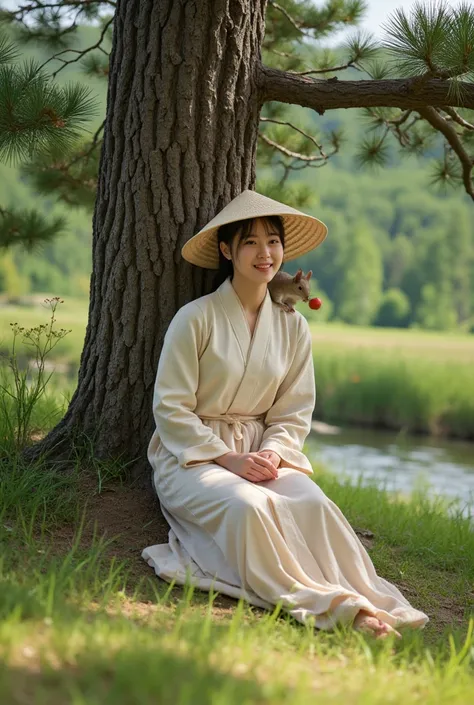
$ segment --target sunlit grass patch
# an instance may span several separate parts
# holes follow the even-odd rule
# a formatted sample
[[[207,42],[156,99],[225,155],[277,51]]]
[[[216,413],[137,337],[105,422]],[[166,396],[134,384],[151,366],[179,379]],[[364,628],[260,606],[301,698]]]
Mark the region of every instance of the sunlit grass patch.
[[[446,644],[444,648],[427,652],[421,648],[419,633],[408,635],[403,647],[392,642],[369,642],[359,634],[343,629],[330,633],[317,632],[272,613],[254,614],[240,602],[229,619],[215,623],[212,613],[212,595],[207,606],[196,607],[186,596],[173,608],[165,603],[150,611],[146,620],[105,610],[69,609],[47,617],[40,614],[12,613],[0,626],[0,638],[4,665],[0,680],[0,696],[14,703],[21,693],[28,695],[40,694],[51,703],[74,696],[76,702],[99,703],[220,703],[313,703],[316,696],[333,703],[444,702],[465,703],[473,684],[470,657],[472,631],[464,631],[463,638]]]
[[[338,705],[350,702],[459,703],[464,705],[474,684],[474,642],[469,628],[469,577],[474,574],[472,541],[467,522],[447,517],[444,508],[426,502],[420,497],[405,498],[403,502],[375,487],[350,487],[316,467],[315,479],[355,525],[371,529],[376,535],[370,554],[381,575],[399,584],[409,597],[436,619],[441,604],[457,593],[457,616],[464,605],[464,613],[451,624],[429,624],[423,632],[405,630],[403,642],[375,642],[343,626],[332,632],[317,632],[276,609],[272,614],[235,601],[225,610],[219,609],[215,595],[168,585],[151,576],[137,584],[129,573],[127,559],[110,558],[107,541],[97,535],[84,541],[80,511],[71,512],[69,520],[76,528],[66,543],[58,541],[57,524],[44,515],[40,527],[32,514],[30,522],[21,521],[21,513],[0,526],[3,561],[0,567],[0,650],[4,666],[0,671],[0,701],[16,703],[34,696],[32,702],[127,703],[177,702],[182,703],[311,703],[316,696]],[[432,554],[429,550],[429,532],[439,533],[432,545]]]

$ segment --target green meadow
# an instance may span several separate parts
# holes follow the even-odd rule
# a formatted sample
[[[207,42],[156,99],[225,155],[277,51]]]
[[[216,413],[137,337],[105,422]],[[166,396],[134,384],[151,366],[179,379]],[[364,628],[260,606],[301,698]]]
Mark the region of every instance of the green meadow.
[[[219,595],[203,593],[159,582],[139,556],[143,547],[153,541],[158,509],[133,486],[123,468],[78,455],[65,472],[40,462],[27,466],[15,452],[5,452],[1,466],[0,515],[0,702],[11,705],[36,704],[118,705],[163,703],[187,705],[256,703],[308,705],[319,698],[336,705],[351,703],[447,703],[466,705],[474,687],[474,533],[467,519],[457,514],[448,515],[442,502],[428,502],[421,494],[400,498],[372,486],[349,486],[316,466],[314,479],[340,507],[356,530],[370,529],[370,538],[363,540],[379,573],[399,586],[414,605],[429,614],[431,620],[423,631],[406,630],[401,641],[376,641],[344,626],[334,632],[318,632],[295,622],[277,608],[271,614]]]
[[[295,622],[278,607],[269,613],[226,597],[160,582],[139,555],[144,547],[155,542],[159,532],[157,501],[133,483],[125,465],[96,458],[87,439],[81,439],[66,465],[51,464],[43,457],[27,463],[22,454],[23,445],[44,435],[62,417],[75,382],[55,373],[35,398],[35,372],[26,379],[23,366],[12,369],[2,368],[0,391],[0,702],[12,705],[34,704],[117,705],[156,703],[188,705],[257,703],[308,705],[320,697],[333,705],[448,702],[465,705],[474,687],[474,533],[471,521],[447,501],[428,499],[421,488],[410,496],[391,494],[379,487],[337,478],[321,467],[314,467],[314,479],[345,514],[366,547],[380,575],[397,585],[414,606],[428,613],[430,621],[423,631],[404,630],[402,639],[378,641],[343,626],[329,634]],[[75,302],[57,305],[57,328],[74,329],[50,353],[56,365],[77,365],[86,314]],[[45,324],[50,311],[20,307],[1,309],[3,322],[28,326]],[[316,327],[315,364],[338,348],[331,342],[316,344],[323,327]],[[3,344],[8,351],[12,335],[7,331]],[[54,367],[44,366],[45,380]]]
[[[364,327],[319,322],[314,314],[310,323],[313,335],[313,350],[317,387],[315,418],[332,423],[353,424],[474,440],[474,335],[419,330]],[[57,346],[50,358],[65,381],[65,393],[70,394],[74,385],[83,342],[87,317],[87,301],[79,299],[66,299],[57,309],[58,326],[72,330]],[[15,322],[26,327],[42,324],[47,318],[47,310],[38,295],[35,305],[3,305],[0,309],[0,352],[7,353],[11,342],[10,323]]]

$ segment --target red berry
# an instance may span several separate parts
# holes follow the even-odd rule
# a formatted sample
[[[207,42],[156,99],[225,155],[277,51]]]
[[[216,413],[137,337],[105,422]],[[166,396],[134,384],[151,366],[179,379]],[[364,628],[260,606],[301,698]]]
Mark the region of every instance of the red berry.
[[[320,298],[316,297],[309,300],[309,307],[312,309],[318,309],[322,306],[322,302]]]

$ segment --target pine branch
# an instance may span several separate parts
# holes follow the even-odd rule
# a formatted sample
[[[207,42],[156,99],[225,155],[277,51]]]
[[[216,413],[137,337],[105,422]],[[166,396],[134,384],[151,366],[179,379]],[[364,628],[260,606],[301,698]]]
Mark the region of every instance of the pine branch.
[[[265,117],[261,116],[260,119],[261,122],[273,123],[289,127],[295,131],[299,132],[303,136],[311,141],[317,148],[324,159],[327,159],[327,156],[324,152],[322,146],[316,140],[313,136],[307,133],[296,126],[289,122],[283,121]]]
[[[462,178],[466,192],[474,201],[474,186],[472,174],[474,166],[474,161],[465,149],[458,134],[453,126],[433,107],[428,106],[423,108],[418,108],[419,115],[424,119],[438,131],[442,133],[453,151],[457,156],[460,162],[462,169]]]
[[[281,178],[278,184],[279,187],[283,187],[287,180],[291,171],[299,171],[303,169],[314,168],[321,168],[325,166],[329,162],[326,160],[319,162],[296,164],[293,162],[289,163],[279,159],[275,165],[283,167],[283,173]]]
[[[18,59],[19,53],[14,45],[4,37],[0,35],[0,65],[5,64],[9,64]]]
[[[82,10],[78,10],[70,23],[68,14],[61,12],[62,6],[60,3],[48,4],[43,8],[33,5],[31,11],[24,10],[7,12],[3,12],[0,19],[18,24],[17,37],[19,41],[25,44],[32,41],[41,41],[50,47],[57,47],[66,46],[66,39],[72,36],[78,29],[77,19]]]
[[[294,59],[294,54],[289,53],[287,52],[279,51],[275,49],[271,48],[267,48],[267,51],[277,56],[290,59]]]
[[[102,124],[94,136],[92,142],[84,145],[78,150],[73,153],[55,154],[39,157],[21,167],[21,173],[39,194],[46,194],[54,193],[56,198],[70,206],[92,209],[95,203],[100,152],[102,141],[99,137],[102,131]]]
[[[412,145],[410,130],[421,119],[417,114],[402,130],[402,126],[406,123],[413,112],[412,110],[406,110],[398,117],[391,117],[390,115],[393,109],[383,108],[378,108],[374,109],[368,108],[366,112],[372,128],[376,130],[382,127],[391,133],[398,141],[401,147],[415,147],[414,142]],[[416,147],[419,150],[420,145],[417,141]]]
[[[19,21],[23,21],[25,17],[37,12],[43,12],[46,10],[55,10],[62,9],[68,12],[73,9],[78,10],[89,16],[92,5],[98,8],[101,6],[108,6],[115,9],[117,3],[112,0],[101,0],[96,2],[89,0],[59,0],[56,2],[44,3],[39,0],[25,4],[20,5],[15,9],[4,10],[5,15],[12,19]]]
[[[360,71],[364,70],[360,62],[374,57],[380,49],[379,45],[373,40],[370,34],[360,32],[356,35],[348,39],[345,44],[345,48],[348,50],[349,58],[345,63],[333,66],[328,65],[313,69],[302,71],[288,71],[293,74],[302,76],[323,74],[328,73],[332,73],[353,68]]]
[[[346,63],[338,66],[326,67],[328,68],[313,69],[305,71],[289,71],[289,73],[299,76],[315,75],[328,73],[332,73],[348,69],[349,68],[359,68],[351,61]]]
[[[323,35],[342,26],[356,25],[362,18],[367,9],[367,4],[361,0],[327,0],[321,8],[306,2],[301,3],[285,0],[285,4],[292,6],[292,11],[273,0],[268,0],[268,7],[272,8],[285,17],[288,22],[297,32],[314,39],[316,34]],[[308,34],[304,30],[312,30],[314,34]],[[299,18],[295,17],[295,12],[301,13]]]
[[[412,113],[412,111],[410,110],[405,110],[399,118],[392,119],[387,122],[391,123],[393,125],[398,127],[405,123],[408,118]]]
[[[448,79],[463,76],[467,79],[474,77],[474,8],[466,3],[452,9],[445,0],[440,2],[415,2],[408,16],[403,9],[397,9],[384,26],[387,36],[383,44],[392,56],[398,75],[405,76],[421,76],[425,74],[432,78]]]
[[[387,61],[377,60],[377,59],[367,63],[363,63],[362,69],[368,74],[371,79],[376,80],[383,80],[388,78],[394,75],[393,69]]]
[[[412,129],[421,118],[418,116],[414,116],[411,121],[406,126],[404,130],[400,129],[399,125],[395,123],[392,128],[392,132],[397,139],[401,147],[409,147],[413,150],[419,152],[422,146],[426,146],[426,140],[423,140],[421,136],[412,130]]]
[[[290,172],[300,170],[304,168],[318,168],[324,166],[335,153],[338,152],[342,139],[340,135],[334,132],[331,136],[331,140],[333,149],[330,153],[326,153],[314,137],[300,128],[290,122],[266,117],[261,117],[261,122],[269,123],[287,127],[301,135],[318,149],[319,156],[305,154],[300,150],[291,149],[287,146],[263,133],[259,133],[260,140],[274,151],[279,153],[292,160],[289,162],[286,160],[278,160],[277,165],[283,166],[283,174],[280,183],[282,186],[286,181]]]
[[[17,15],[20,13],[29,13],[34,11],[60,7],[65,8],[89,8],[91,4],[100,5],[108,5],[116,8],[116,3],[112,0],[102,0],[95,2],[91,2],[91,0],[60,0],[56,2],[48,3],[43,3],[38,0],[24,5],[20,5],[16,10],[10,10],[11,13]]]
[[[300,44],[308,40],[319,39],[342,27],[358,24],[367,8],[367,4],[361,0],[326,0],[318,6],[309,0],[269,0],[267,4],[266,25],[266,30],[263,48],[268,51],[273,49],[287,51],[288,44],[292,49],[295,43]]]
[[[83,151],[79,151],[78,155],[70,161],[67,165],[68,170],[74,165],[80,161],[85,161],[86,163],[93,153],[100,147],[102,143],[99,138],[103,131],[105,127],[105,118],[104,120],[95,133],[92,140],[90,145],[87,149]]]
[[[116,2],[107,0],[103,2],[92,0],[58,0],[54,2],[41,3],[37,1],[21,4],[18,9],[2,12],[0,20],[13,23],[17,30],[16,34],[19,41],[25,44],[32,41],[41,43],[56,51],[60,49],[66,50],[71,46],[80,25],[103,19],[101,11],[107,8],[109,15],[111,9],[115,9]]]
[[[462,181],[462,176],[459,161],[456,157],[447,143],[445,141],[443,148],[444,154],[442,159],[438,159],[434,161],[431,171],[431,177],[430,182],[432,186],[438,186],[445,194],[448,187],[456,188]]]
[[[355,81],[342,81],[318,80],[292,74],[288,72],[261,65],[258,77],[259,87],[263,94],[264,101],[278,101],[310,108],[321,114],[330,109],[345,108],[377,107],[381,106],[408,109],[415,109],[429,105],[440,107],[444,106],[474,108],[474,84],[462,82],[462,97],[451,94],[449,81],[427,78],[420,82],[420,78]]]
[[[99,49],[104,55],[108,56],[108,52],[101,46],[107,32],[114,20],[113,16],[104,24],[99,38],[97,42],[83,50],[78,50],[69,48],[55,54],[45,61],[39,68],[42,69],[50,62],[56,59],[60,61],[63,64],[55,71],[51,75],[52,79],[56,78],[57,74],[65,68],[65,67],[82,59],[89,53],[95,49]],[[68,60],[60,58],[61,56],[68,53],[72,53],[77,54],[76,58]]]
[[[311,155],[304,155],[300,153],[295,152],[280,144],[272,140],[262,133],[259,133],[259,138],[263,141],[269,146],[279,151],[286,156],[295,159],[306,162],[326,161],[327,157]]]
[[[80,84],[74,85],[58,86],[52,83],[47,75],[41,72],[34,62],[21,66],[0,66],[0,160],[11,162],[21,159],[30,159],[32,155],[48,153],[53,149],[67,150],[78,137],[85,122],[95,114],[96,104],[88,88]]]
[[[441,67],[439,62],[442,49],[442,44],[447,31],[449,20],[449,13],[445,3],[436,4],[432,3],[425,6],[421,2],[416,2],[411,9],[408,16],[403,9],[396,9],[393,14],[383,26],[386,33],[384,44],[396,61],[398,75],[407,76],[419,75],[427,72],[431,77],[448,78],[440,75]]]
[[[320,162],[307,163],[299,164],[295,164],[294,162],[286,163],[281,160],[277,161],[277,165],[281,165],[286,171],[299,171],[304,169],[313,168],[321,168],[325,166],[328,162],[327,160],[323,160]]]
[[[314,37],[310,34],[304,31],[301,27],[300,23],[296,19],[291,16],[289,12],[278,3],[273,1],[274,0],[269,0],[268,5],[274,8],[283,15],[298,32],[302,35],[308,38],[313,39]]]
[[[51,220],[47,220],[42,214],[35,210],[28,210],[12,208],[4,209],[0,207],[0,247],[5,249],[15,245],[22,245],[28,250],[32,250],[36,246],[50,241],[55,237],[66,231],[66,220],[62,217],[56,217]]]
[[[356,163],[361,167],[369,166],[372,167],[378,167],[383,166],[388,162],[389,156],[389,148],[386,143],[386,139],[389,133],[389,129],[387,126],[381,136],[376,136],[363,140],[355,157]]]
[[[460,116],[458,112],[453,108],[447,107],[443,107],[444,112],[446,112],[452,119],[454,121],[464,128],[468,130],[474,130],[474,124],[470,123]]]
[[[90,54],[82,61],[81,66],[84,74],[94,76],[103,79],[103,78],[108,79],[109,73],[109,60],[110,58],[108,54],[100,57],[95,54]]]

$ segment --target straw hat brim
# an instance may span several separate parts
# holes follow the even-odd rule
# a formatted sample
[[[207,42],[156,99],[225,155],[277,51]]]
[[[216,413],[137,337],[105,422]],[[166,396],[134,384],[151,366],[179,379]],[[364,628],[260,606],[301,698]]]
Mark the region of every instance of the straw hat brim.
[[[262,195],[254,191],[245,190],[230,202],[198,233],[185,243],[181,251],[183,258],[190,263],[203,268],[218,269],[219,263],[217,232],[222,225],[239,220],[276,215],[282,218],[285,236],[284,262],[292,260],[303,255],[319,246],[327,236],[327,226],[317,218],[300,212],[286,205]]]

